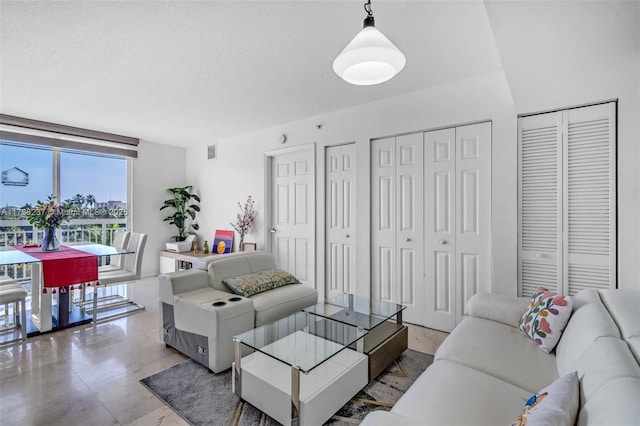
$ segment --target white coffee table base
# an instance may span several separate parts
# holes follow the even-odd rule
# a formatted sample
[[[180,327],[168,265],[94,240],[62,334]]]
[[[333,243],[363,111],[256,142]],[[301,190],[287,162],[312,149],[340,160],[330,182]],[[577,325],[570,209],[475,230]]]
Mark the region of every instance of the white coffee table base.
[[[240,397],[284,425],[322,425],[360,390],[368,383],[368,356],[350,349],[344,349],[307,374],[301,373],[297,375],[298,370],[259,352],[255,352],[241,359],[240,378]],[[292,397],[292,384],[295,390],[295,377],[299,377],[299,391],[298,398]],[[291,409],[296,398],[299,402],[299,410]],[[234,374],[233,390],[236,394],[236,374]],[[235,362],[231,370],[236,371]],[[285,338],[282,344],[286,344]]]

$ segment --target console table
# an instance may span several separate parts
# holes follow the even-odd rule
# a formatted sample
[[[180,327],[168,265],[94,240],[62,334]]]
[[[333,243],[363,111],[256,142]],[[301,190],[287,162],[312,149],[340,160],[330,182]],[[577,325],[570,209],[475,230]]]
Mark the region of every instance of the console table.
[[[219,255],[209,253],[208,255],[201,252],[196,253],[192,251],[188,252],[174,252],[166,250],[160,250],[160,273],[169,273],[184,269],[191,269],[194,265],[207,263],[208,260],[210,260]]]

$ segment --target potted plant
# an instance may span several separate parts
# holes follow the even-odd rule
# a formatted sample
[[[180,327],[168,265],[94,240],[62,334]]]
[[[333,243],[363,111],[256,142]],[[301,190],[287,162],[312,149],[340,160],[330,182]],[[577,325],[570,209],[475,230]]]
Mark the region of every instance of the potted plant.
[[[254,209],[255,202],[250,195],[244,205],[241,205],[240,202],[237,203],[240,211],[237,215],[236,219],[236,223],[231,223],[231,225],[240,235],[239,247],[242,248],[242,244],[244,240],[245,235],[250,231],[254,223],[256,212]]]
[[[57,237],[57,230],[62,223],[70,220],[73,213],[73,203],[67,203],[60,205],[56,205],[54,196],[50,195],[45,203],[38,199],[36,207],[28,210],[28,221],[37,228],[44,231],[44,236],[41,245],[42,251],[55,251],[59,249],[60,244]]]
[[[166,189],[174,196],[172,198],[165,200],[160,210],[167,208],[172,208],[175,210],[173,214],[165,218],[164,221],[176,226],[177,230],[177,234],[172,237],[177,242],[181,242],[185,241],[190,230],[198,230],[199,226],[195,221],[196,213],[200,211],[199,204],[200,200],[199,196],[190,192],[192,186],[186,186]],[[176,248],[175,251],[189,251],[191,248],[191,242],[180,245],[185,247]]]

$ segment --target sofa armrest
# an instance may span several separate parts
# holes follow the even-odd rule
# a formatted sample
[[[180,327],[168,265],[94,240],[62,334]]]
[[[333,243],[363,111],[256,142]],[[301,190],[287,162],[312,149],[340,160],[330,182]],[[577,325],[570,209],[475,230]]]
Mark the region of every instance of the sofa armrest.
[[[159,275],[159,295],[160,301],[173,305],[174,295],[201,288],[209,287],[209,280],[207,271],[196,269],[191,269],[189,270],[173,272]]]
[[[510,326],[517,327],[521,317],[524,311],[531,299],[527,297],[517,297],[498,294],[482,293],[483,292],[474,294],[468,303],[469,313],[472,316],[500,322]]]
[[[381,410],[375,410],[366,415],[362,422],[361,421],[360,426],[424,426],[424,421],[418,421],[392,412]]]

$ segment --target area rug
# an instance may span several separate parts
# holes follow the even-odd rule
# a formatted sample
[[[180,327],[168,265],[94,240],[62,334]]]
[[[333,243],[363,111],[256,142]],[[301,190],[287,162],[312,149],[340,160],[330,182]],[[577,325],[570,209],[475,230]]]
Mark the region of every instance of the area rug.
[[[192,425],[223,425],[242,426],[259,425],[270,426],[280,424],[249,404],[241,400],[231,392],[231,370],[216,374],[210,373],[208,369],[190,359],[181,363],[141,380],[142,384],[186,421]],[[366,414],[374,410],[389,410],[414,381],[433,361],[433,356],[408,349],[382,373],[339,410],[325,425],[344,426],[358,424]]]

